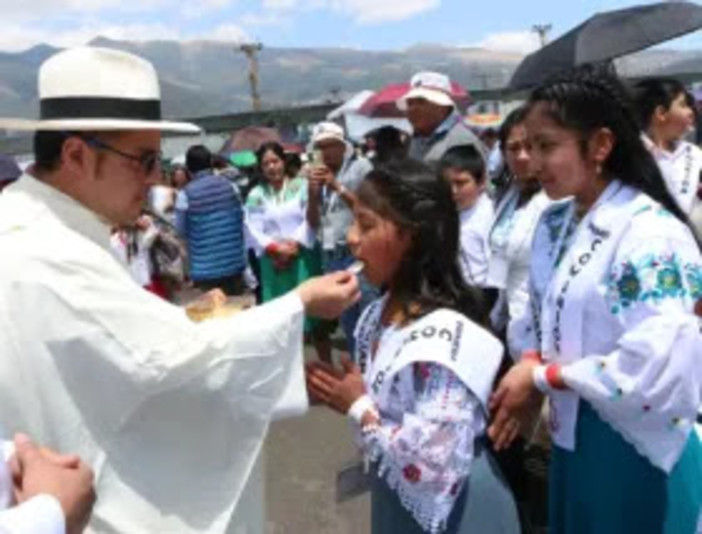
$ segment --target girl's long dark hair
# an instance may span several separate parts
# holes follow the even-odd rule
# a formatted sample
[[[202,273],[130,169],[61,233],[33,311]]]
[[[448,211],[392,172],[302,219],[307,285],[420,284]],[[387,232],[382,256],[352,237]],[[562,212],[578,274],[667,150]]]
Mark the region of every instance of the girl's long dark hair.
[[[668,111],[676,98],[683,94],[687,96],[687,92],[685,86],[679,81],[673,78],[658,77],[656,78],[648,78],[640,81],[633,86],[632,91],[635,105],[635,109],[640,126],[644,131],[649,129],[654,113],[659,106]]]
[[[633,108],[630,96],[618,77],[609,70],[601,67],[584,66],[547,82],[533,92],[527,104],[530,111],[536,104],[545,103],[549,117],[562,127],[578,133],[581,140],[581,148],[584,153],[590,135],[602,128],[610,129],[615,138],[613,150],[603,166],[608,175],[643,192],[661,204],[677,218],[691,228],[689,220],[669,192],[656,162],[642,142],[640,129]]]
[[[503,159],[503,163],[502,170],[499,177],[496,181],[495,204],[498,206],[510,188],[515,179],[514,175],[507,162],[507,142],[514,128],[524,124],[528,110],[525,106],[520,106],[509,113],[501,125],[498,131],[498,138]],[[541,186],[537,183],[522,192],[519,202],[520,206],[529,202],[533,196],[541,190]]]
[[[411,232],[412,243],[401,264],[393,284],[394,295],[402,302],[406,316],[412,320],[440,308],[448,308],[458,311],[477,323],[485,325],[487,320],[480,293],[464,283],[458,261],[460,228],[458,214],[449,186],[434,170],[415,160],[404,159],[393,161],[370,172],[359,187],[357,193],[360,202],[383,217],[389,219],[400,228]]]

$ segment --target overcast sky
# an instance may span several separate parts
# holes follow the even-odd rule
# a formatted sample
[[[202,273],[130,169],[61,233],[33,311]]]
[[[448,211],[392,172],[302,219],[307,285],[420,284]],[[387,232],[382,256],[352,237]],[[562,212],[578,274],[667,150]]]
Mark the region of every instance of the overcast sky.
[[[549,23],[553,24],[552,37],[556,37],[597,11],[615,9],[648,1],[600,0],[487,0],[479,2],[472,0],[193,0],[189,2],[169,0],[0,0],[4,27],[0,35],[0,50],[18,51],[42,42],[60,46],[83,44],[98,35],[119,39],[140,40],[168,39],[185,40],[260,40],[267,46],[321,47],[341,46],[368,49],[402,49],[419,42],[433,42],[452,45],[475,45],[505,51],[529,52],[537,45],[536,36],[529,30],[534,23]],[[671,44],[677,48],[702,48],[702,31]]]

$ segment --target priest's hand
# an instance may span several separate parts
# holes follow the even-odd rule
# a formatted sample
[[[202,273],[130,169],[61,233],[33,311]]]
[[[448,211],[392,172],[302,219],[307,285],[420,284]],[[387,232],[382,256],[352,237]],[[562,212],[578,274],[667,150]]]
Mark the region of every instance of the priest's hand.
[[[326,404],[335,411],[345,415],[356,400],[366,394],[366,387],[360,369],[346,357],[342,359],[342,371],[325,362],[312,362],[306,366],[306,379],[308,391],[311,397]]]
[[[84,530],[89,520],[96,498],[93,472],[89,467],[74,456],[65,456],[40,448],[25,436],[18,434],[15,438],[15,456],[16,468],[13,473],[13,478],[16,501],[20,504],[38,495],[47,494],[57,499],[65,516],[67,534],[79,534]]]
[[[358,301],[361,295],[358,281],[355,275],[346,271],[342,271],[310,279],[300,284],[296,290],[305,308],[306,313],[311,316],[326,319],[333,319],[339,317],[343,311]]]
[[[532,419],[535,410],[539,410],[543,396],[535,386],[533,376],[533,369],[540,364],[531,360],[522,360],[510,369],[500,382],[490,401],[490,409],[493,414],[493,419],[488,431],[488,435],[493,442],[496,450],[500,450],[509,447],[525,425]]]

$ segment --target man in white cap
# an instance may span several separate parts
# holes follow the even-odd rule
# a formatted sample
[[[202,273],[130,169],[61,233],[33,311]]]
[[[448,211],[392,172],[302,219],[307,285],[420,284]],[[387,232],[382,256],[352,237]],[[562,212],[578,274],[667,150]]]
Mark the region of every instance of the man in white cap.
[[[0,347],[0,422],[10,432],[21,430],[56,450],[75,452],[94,469],[98,499],[87,531],[124,534],[264,532],[262,517],[251,517],[248,484],[273,414],[303,412],[307,406],[302,359],[303,315],[333,318],[358,299],[358,285],[352,273],[340,273],[310,280],[286,296],[235,316],[193,324],[183,311],[141,289],[109,250],[110,227],[134,222],[151,187],[159,178],[161,131],[198,132],[196,125],[161,121],[159,84],[153,65],[133,55],[114,50],[84,47],[60,52],[46,61],[39,70],[40,121],[0,120],[0,128],[34,130],[35,167],[0,195],[0,320],[3,325],[3,343]]]
[[[451,81],[446,75],[434,72],[421,72],[414,75],[410,82],[410,89],[397,103],[398,108],[407,113],[407,118],[414,129],[408,156],[429,163],[438,162],[447,150],[458,145],[474,145],[485,158],[486,152],[484,145],[474,133],[470,130],[457,110],[452,95]]]
[[[328,273],[348,268],[355,261],[347,244],[346,236],[353,219],[352,207],[357,187],[372,169],[372,165],[369,160],[357,154],[345,137],[343,128],[332,122],[321,122],[314,128],[311,140],[314,150],[321,152],[321,162],[312,162],[309,174],[308,222],[313,229],[317,230],[322,244],[323,264],[324,271]],[[361,277],[362,300],[359,304],[350,308],[343,313],[340,320],[342,329],[347,340],[349,351],[353,353],[354,334],[355,326],[364,306],[376,297],[376,291]]]

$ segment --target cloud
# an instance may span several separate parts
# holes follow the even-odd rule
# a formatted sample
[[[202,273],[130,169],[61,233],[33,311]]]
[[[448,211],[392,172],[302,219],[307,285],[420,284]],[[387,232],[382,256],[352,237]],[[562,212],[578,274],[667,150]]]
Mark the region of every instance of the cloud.
[[[275,12],[269,12],[267,13],[251,13],[245,14],[241,17],[240,22],[241,26],[246,27],[273,27],[286,25],[289,21],[285,19],[281,13]]]
[[[304,0],[301,2],[297,0],[262,0],[262,6],[264,10],[289,10],[300,6],[300,4],[305,4]]]
[[[327,9],[348,15],[360,24],[373,24],[405,20],[440,6],[442,0],[262,0],[263,10],[272,11],[314,10]]]
[[[474,46],[500,52],[506,52],[527,54],[532,52],[539,48],[540,44],[538,36],[534,33],[529,31],[513,31],[511,32],[501,32],[489,34],[479,42],[471,46]]]
[[[234,24],[225,24],[215,28],[214,30],[206,32],[208,34],[201,37],[206,37],[209,40],[225,41],[244,42],[250,40],[249,36],[241,26]]]
[[[93,22],[86,22],[78,26],[61,31],[45,29],[29,26],[8,26],[0,35],[0,50],[13,51],[20,51],[40,43],[45,43],[60,47],[67,47],[85,44],[97,36],[102,36],[117,40],[129,40],[136,41],[182,39],[182,35],[175,29],[167,25],[157,24],[97,25]]]
[[[125,13],[143,13],[175,3],[171,0],[140,0],[136,2],[126,2],[122,0],[31,0],[33,1],[3,2],[2,13],[4,20],[35,20],[40,18],[47,18],[71,15],[84,15],[110,11]],[[205,3],[219,0],[204,0]]]
[[[230,0],[199,0],[196,2],[190,2],[184,4],[181,10],[181,14],[184,18],[189,19],[197,18],[215,11],[221,11],[231,6],[233,2]]]
[[[385,22],[393,22],[408,19],[416,16],[421,13],[435,9],[440,6],[441,0],[332,0],[331,7],[350,15],[360,24],[375,24]]]
[[[21,51],[40,43],[46,43],[58,47],[66,47],[84,45],[96,37],[101,36],[116,40],[127,40],[137,42],[156,40],[175,40],[179,41],[208,40],[231,41],[238,42],[250,40],[247,34],[240,26],[231,23],[201,32],[185,33],[173,26],[160,23],[144,24],[104,25],[93,21],[84,21],[79,26],[61,31],[42,29],[30,26],[13,26],[0,33],[0,50],[9,51]]]

